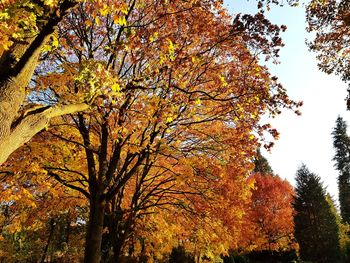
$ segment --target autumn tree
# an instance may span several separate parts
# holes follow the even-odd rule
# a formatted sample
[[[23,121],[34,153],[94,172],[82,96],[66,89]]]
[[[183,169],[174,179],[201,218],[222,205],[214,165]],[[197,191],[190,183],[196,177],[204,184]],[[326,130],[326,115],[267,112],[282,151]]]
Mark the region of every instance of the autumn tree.
[[[295,224],[295,235],[300,247],[300,256],[303,261],[324,262],[338,262],[341,260],[341,256],[339,238],[339,227],[337,223],[337,218],[331,205],[329,200],[327,200],[326,192],[321,183],[320,177],[309,171],[305,165],[303,165],[298,170],[296,176],[296,194],[294,202],[294,207],[296,214],[294,218]]]
[[[80,111],[88,110],[91,101],[84,98],[78,98],[74,101],[55,100],[53,104],[46,105],[28,103],[27,98],[28,92],[27,88],[33,76],[34,70],[38,66],[41,53],[46,53],[58,45],[57,38],[54,34],[58,24],[62,21],[63,17],[71,11],[80,2],[85,1],[63,0],[31,0],[33,1],[21,0],[16,1],[10,0],[2,0],[0,10],[0,64],[1,68],[0,75],[0,86],[1,90],[0,97],[0,118],[1,122],[0,133],[0,145],[2,150],[0,154],[0,163],[5,162],[9,155],[19,147],[28,141],[38,132],[48,125],[50,120],[55,117]],[[104,10],[102,1],[96,1],[96,10]],[[269,3],[272,1],[259,1],[259,5],[265,2]],[[124,23],[123,17],[119,22]]]
[[[336,167],[339,172],[338,180],[339,198],[340,208],[342,220],[347,223],[350,223],[350,153],[349,149],[350,145],[350,140],[347,134],[347,125],[345,121],[339,116],[336,121],[336,125],[334,128],[332,133],[333,137],[333,145],[336,152],[334,158]]]
[[[281,42],[278,34],[280,29],[268,22],[261,13],[255,16],[237,16],[233,23],[219,2],[213,1],[196,2],[176,1],[161,4],[157,1],[132,2],[112,1],[108,5],[82,4],[64,20],[58,32],[60,44],[52,54],[46,65],[52,69],[50,74],[39,69],[35,89],[46,90],[37,98],[55,101],[59,98],[68,101],[79,95],[94,98],[92,111],[63,119],[52,132],[57,137],[85,151],[85,167],[79,175],[73,167],[46,165],[47,172],[65,185],[79,191],[90,200],[90,216],[87,233],[85,256],[87,262],[99,262],[100,251],[105,214],[111,214],[116,232],[113,253],[118,256],[137,216],[141,216],[147,208],[169,204],[179,204],[177,200],[179,194],[204,192],[210,182],[220,180],[220,166],[233,160],[242,175],[246,172],[256,140],[252,134],[253,130],[260,133],[269,126],[259,126],[259,116],[267,111],[277,115],[279,106],[291,107],[296,104],[288,99],[284,90],[268,72],[266,68],[258,65],[257,58],[251,52],[258,52],[270,56],[276,55]],[[194,178],[203,183],[201,188],[192,189],[188,181]],[[79,181],[71,176],[79,176]],[[203,159],[208,159],[204,166]]]
[[[293,220],[294,210],[292,206],[293,195],[294,193],[292,186],[286,181],[277,176],[270,174],[265,174],[256,173],[252,177],[255,183],[252,193],[251,200],[247,207],[244,219],[244,229],[242,232],[242,248],[246,251],[262,251],[277,252],[279,251],[294,250],[296,245],[293,234],[294,230],[294,224]]]
[[[134,239],[143,241],[144,250],[143,251],[145,256],[152,257],[160,261],[164,259],[164,255],[171,253],[172,249],[179,246],[184,247],[187,252],[193,256],[196,262],[200,262],[205,258],[213,261],[228,253],[228,249],[239,249],[240,245],[240,237],[245,234],[243,226],[245,219],[244,215],[246,206],[250,200],[251,190],[253,186],[253,181],[244,175],[237,176],[238,169],[233,166],[228,166],[225,172],[228,175],[216,182],[217,186],[210,187],[211,193],[205,196],[193,195],[188,196],[192,201],[188,204],[191,211],[174,207],[168,207],[138,221],[134,234]],[[141,253],[141,249],[140,245],[136,243],[134,254]],[[192,181],[191,184],[196,184],[196,181]]]
[[[14,127],[27,117],[50,112],[62,103],[87,107],[85,101],[91,102],[92,106],[89,112],[69,116],[55,122],[51,133],[53,137],[69,144],[68,150],[48,161],[41,155],[43,167],[49,175],[64,185],[79,192],[89,200],[90,212],[86,241],[85,262],[99,262],[105,215],[111,216],[113,224],[108,229],[114,234],[113,255],[118,258],[137,218],[148,214],[148,209],[169,205],[187,208],[188,195],[199,196],[209,196],[219,190],[212,188],[227,175],[221,171],[231,162],[236,171],[236,175],[244,178],[251,167],[250,161],[257,142],[251,131],[261,134],[265,129],[275,133],[270,127],[259,125],[259,117],[266,112],[277,115],[281,106],[290,108],[299,104],[290,101],[276,79],[269,74],[267,68],[258,64],[258,54],[267,58],[277,56],[281,41],[279,37],[280,28],[270,23],[261,12],[256,15],[238,15],[232,20],[223,7],[221,1],[136,1],[83,2],[74,9],[62,9],[60,13],[52,6],[52,17],[64,18],[55,37],[51,42],[58,48],[48,53],[41,67],[37,67],[35,82],[27,88],[33,92],[32,100],[46,105],[18,119]],[[48,144],[55,153],[60,144],[52,139]],[[77,162],[73,159],[82,154],[86,156]],[[190,203],[201,203],[194,199]],[[38,132],[31,126],[31,132]]]

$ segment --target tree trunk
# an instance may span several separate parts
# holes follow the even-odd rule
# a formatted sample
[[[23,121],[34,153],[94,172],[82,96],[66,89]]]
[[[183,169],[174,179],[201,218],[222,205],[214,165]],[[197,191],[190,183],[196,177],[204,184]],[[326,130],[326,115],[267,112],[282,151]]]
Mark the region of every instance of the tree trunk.
[[[122,213],[118,213],[109,211],[105,211],[104,226],[109,230],[103,236],[103,242],[102,240],[104,251],[104,255],[103,262],[120,262],[121,258],[120,259],[122,249],[124,244],[124,234],[123,236],[124,229],[123,224],[125,223],[122,219]],[[114,251],[113,252],[113,256],[110,256],[110,250]]]
[[[125,240],[121,240],[121,238],[120,238],[116,240],[115,241],[113,245],[113,262],[115,263],[120,262],[121,257],[122,253],[122,250]]]
[[[44,128],[52,117],[56,116],[65,115],[58,112],[63,109],[67,105],[57,105],[53,107],[45,108],[41,111],[32,111],[30,115],[19,118],[20,113],[19,111],[25,99],[26,94],[25,90],[29,83],[36,67],[43,47],[49,40],[50,36],[55,30],[58,24],[71,9],[79,3],[77,1],[63,0],[56,11],[51,14],[43,14],[42,19],[47,20],[40,29],[35,38],[28,38],[22,43],[16,43],[7,51],[0,56],[0,152],[0,166],[5,162],[12,152],[30,140],[33,136]],[[76,112],[81,110],[79,106],[78,108],[65,114]],[[88,109],[85,105],[82,110]]]
[[[105,200],[101,200],[100,195],[96,195],[91,197],[90,202],[90,213],[88,226],[87,231],[85,249],[84,263],[100,263],[101,257],[101,247],[103,230],[104,216],[106,203]]]
[[[113,262],[117,263],[121,261],[121,257],[122,255],[123,249],[132,231],[133,218],[130,214],[128,218],[123,218],[123,214],[124,214],[121,208],[114,212],[114,219],[111,223],[113,224],[109,226],[111,230],[112,235],[111,240],[112,238],[113,254]]]
[[[64,241],[68,247],[69,240],[71,229],[71,224],[70,211],[69,209],[66,217],[66,230],[65,228],[66,232],[65,239]]]
[[[55,223],[54,219],[51,219],[50,221],[50,225],[49,236],[45,247],[43,253],[42,257],[40,262],[43,263],[45,262],[45,257],[46,259],[48,249],[50,245],[53,234],[54,233]]]

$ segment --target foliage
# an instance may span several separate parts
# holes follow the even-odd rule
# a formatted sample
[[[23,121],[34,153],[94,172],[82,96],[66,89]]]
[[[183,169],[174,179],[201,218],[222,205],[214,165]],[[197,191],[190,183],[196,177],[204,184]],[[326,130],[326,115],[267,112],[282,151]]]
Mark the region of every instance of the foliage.
[[[7,262],[28,261],[40,261],[46,258],[58,260],[64,257],[68,260],[74,261],[81,258],[80,248],[83,246],[82,237],[85,232],[83,223],[86,218],[85,213],[86,202],[82,199],[80,195],[66,188],[62,187],[54,178],[50,178],[39,165],[40,157],[39,152],[48,157],[52,154],[49,147],[44,148],[42,144],[43,138],[38,137],[32,142],[30,146],[26,146],[12,156],[7,165],[2,167],[0,174],[2,175],[1,188],[1,208],[2,215],[1,219],[2,241],[0,242],[1,258]],[[31,153],[37,153],[37,162],[33,162]]]
[[[78,163],[84,166],[78,173],[70,157],[62,155],[63,160],[46,166],[47,172],[66,186],[82,193],[90,201],[90,221],[88,225],[87,253],[100,254],[91,247],[98,247],[102,230],[103,220],[111,236],[104,235],[113,244],[112,253],[117,257],[132,234],[133,228],[137,220],[158,207],[172,205],[201,214],[214,203],[225,203],[218,193],[227,194],[238,190],[233,186],[226,188],[228,178],[244,182],[251,167],[250,161],[258,141],[252,133],[262,134],[265,129],[278,136],[270,126],[259,124],[259,117],[266,112],[278,115],[280,106],[291,108],[300,105],[287,98],[285,91],[269,73],[266,67],[259,65],[254,52],[260,52],[266,56],[277,55],[281,41],[279,37],[280,28],[272,24],[261,14],[254,16],[236,16],[233,23],[220,1],[181,1],[163,2],[151,1],[110,1],[108,5],[97,2],[82,4],[65,18],[58,32],[59,46],[49,54],[48,59],[38,71],[37,85],[33,89],[41,94],[36,98],[45,102],[58,100],[75,101],[81,98],[93,99],[91,111],[56,122],[56,128],[51,130],[53,136],[71,144],[77,151],[78,155],[85,154],[84,162]],[[225,174],[229,166],[235,174]],[[225,221],[239,215],[239,210]],[[247,194],[243,193],[237,201],[244,199]],[[220,228],[220,221],[214,228]],[[217,210],[223,212],[222,205]],[[104,219],[100,215],[105,211]]]
[[[350,73],[349,68],[350,56],[349,41],[350,15],[349,11],[350,7],[349,1],[345,0],[329,0],[327,1],[311,0],[307,7],[307,21],[309,25],[308,30],[316,33],[314,39],[309,45],[311,49],[317,53],[317,57],[319,61],[319,65],[320,69],[329,74],[333,72],[341,76],[342,80],[346,81],[350,81]],[[350,105],[348,99],[348,106]]]
[[[294,204],[294,208],[296,212],[295,221],[295,235],[300,247],[300,256],[303,261],[326,262],[339,262],[341,259],[341,255],[339,239],[339,226],[337,222],[337,216],[334,208],[330,202],[330,198],[326,196],[326,192],[321,183],[320,177],[312,173],[303,165],[298,169],[296,177],[296,194]]]
[[[339,116],[336,121],[336,125],[332,133],[333,137],[333,145],[336,151],[335,155],[333,159],[336,163],[335,165],[339,173],[338,180],[339,198],[341,215],[342,219],[345,223],[350,223],[350,153],[349,149],[350,145],[350,139],[347,133],[347,125],[345,121]]]
[[[350,257],[350,241],[349,234],[350,228],[348,224],[344,223],[341,222],[339,217],[340,238],[340,245],[342,252],[342,258],[344,262],[348,262]]]
[[[266,174],[260,174],[258,173],[253,175],[252,179],[255,180],[255,187],[252,192],[251,202],[249,203],[246,214],[244,218],[244,224],[242,234],[243,239],[241,243],[242,248],[246,251],[279,251],[294,250],[297,248],[293,237],[294,227],[293,219],[294,213],[292,205],[293,196],[294,192],[292,187],[287,181],[283,181],[280,177]]]
[[[161,210],[156,213],[137,221],[137,227],[134,232],[133,240],[142,240],[143,248],[137,242],[134,248],[134,255],[143,254],[161,261],[165,255],[170,253],[173,247],[181,245],[196,258],[205,258],[213,260],[220,255],[227,254],[228,248],[238,248],[239,243],[239,238],[242,234],[242,227],[245,204],[249,201],[251,183],[238,178],[230,177],[220,191],[216,193],[212,192],[209,199],[204,199],[199,196],[188,196],[191,201],[188,208],[193,207],[190,211],[181,210],[177,207]],[[224,193],[223,189],[227,189]]]
[[[90,107],[89,103],[85,99],[81,99],[76,103],[70,103],[67,101],[59,100],[49,103],[29,103],[31,95],[31,80],[43,52],[46,56],[51,46],[57,47],[58,43],[57,38],[54,34],[58,25],[63,19],[79,2],[69,0],[55,1],[40,1],[20,0],[18,1],[1,1],[0,12],[0,114],[1,118],[0,129],[0,164],[2,165],[12,153],[31,139],[36,134],[45,128],[52,119],[59,116],[85,110]]]
[[[160,231],[166,226],[170,229],[182,228],[184,234],[183,245],[197,257],[212,259],[227,252],[229,246],[236,248],[246,205],[253,182],[247,178],[252,168],[251,160],[264,132],[268,131],[277,139],[278,133],[268,125],[259,123],[261,115],[268,113],[274,116],[284,107],[295,110],[301,104],[290,100],[285,90],[269,72],[267,67],[259,63],[257,54],[267,59],[276,58],[282,43],[279,33],[285,29],[270,23],[261,11],[255,15],[243,15],[229,16],[220,0],[162,1],[68,1],[5,1],[1,13],[1,60],[21,61],[27,51],[15,57],[12,51],[23,44],[26,50],[42,35],[46,38],[58,27],[50,41],[42,41],[36,48],[43,48],[42,63],[36,68],[34,81],[24,90],[27,82],[21,81],[23,93],[31,95],[27,99],[40,104],[39,108],[30,107],[29,111],[16,109],[7,128],[11,130],[30,116],[40,117],[32,123],[48,124],[51,119],[51,128],[41,134],[13,155],[4,167],[4,172],[36,182],[27,193],[19,180],[13,183],[12,193],[7,200],[15,208],[18,196],[29,195],[19,200],[34,207],[31,201],[44,190],[53,195],[52,207],[45,209],[40,205],[40,212],[61,212],[68,208],[72,213],[89,206],[85,255],[85,262],[100,262],[101,244],[107,244],[106,254],[113,256],[116,262],[124,251],[133,246],[133,237],[143,241],[135,250],[152,258],[161,257],[160,252],[174,247],[152,240],[176,240]],[[88,108],[88,112],[73,114],[83,109],[66,110],[64,106],[59,113],[51,113],[58,106],[84,104],[83,111]],[[48,218],[43,215],[42,222],[52,234],[54,216]],[[29,125],[30,135],[20,135],[27,141],[45,125],[33,129]],[[56,200],[56,196],[72,198],[75,202],[65,204]],[[42,113],[55,117],[70,113],[62,119],[43,118]],[[26,97],[21,93],[22,98],[15,102],[19,109]],[[35,70],[39,54],[33,61],[30,72]],[[12,72],[12,67],[0,69]],[[142,229],[157,229],[142,233]],[[4,190],[11,191],[5,182]],[[24,16],[29,17],[29,21],[23,21]],[[48,33],[42,29],[50,26]],[[32,74],[27,73],[28,82]],[[21,43],[28,37],[28,43]]]
[[[338,212],[334,202],[332,198],[329,194],[326,194],[326,199],[330,207],[332,214],[334,214],[336,218],[336,222],[338,226],[339,230],[339,243],[341,251],[341,262],[348,262],[349,254],[350,243],[349,234],[349,225],[346,223],[342,223],[341,218]]]
[[[258,149],[257,152],[256,156],[254,159],[254,164],[255,166],[253,171],[254,173],[267,174],[273,174],[273,171],[268,161],[261,153],[260,149]]]

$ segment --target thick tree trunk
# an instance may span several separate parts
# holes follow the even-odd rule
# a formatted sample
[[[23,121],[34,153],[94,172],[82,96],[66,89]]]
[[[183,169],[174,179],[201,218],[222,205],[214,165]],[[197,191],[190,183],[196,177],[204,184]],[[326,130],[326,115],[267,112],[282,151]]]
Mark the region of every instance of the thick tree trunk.
[[[106,209],[105,213],[104,226],[109,230],[103,236],[103,241],[102,241],[104,248],[104,255],[103,262],[122,262],[123,258],[122,259],[123,253],[123,249],[130,234],[132,221],[127,221],[129,220],[123,218],[123,212],[120,208],[115,211],[109,211]],[[113,256],[110,256],[110,249],[113,253]]]
[[[84,263],[100,263],[101,257],[101,249],[103,229],[104,217],[106,203],[105,200],[101,200],[100,195],[95,196],[91,197],[90,204],[90,213],[88,226],[87,231],[85,248],[85,252]]]
[[[122,228],[121,224],[123,224],[121,215],[116,215],[115,212],[107,211],[109,209],[106,209],[105,214],[104,221],[104,225],[108,230],[103,236],[102,244],[103,244],[104,255],[103,262],[120,262],[119,258],[121,253],[120,254],[122,247],[122,243],[120,239],[121,233],[121,228]],[[111,250],[113,251],[113,256],[109,255]]]
[[[122,254],[122,250],[125,242],[126,241],[121,239],[123,238],[120,238],[116,240],[115,241],[113,245],[113,262],[115,263],[120,262]]]
[[[72,8],[78,3],[76,1],[64,0],[60,5],[58,11],[46,17],[47,21],[41,27],[37,35],[26,42],[14,44],[9,51],[3,53],[0,59],[0,153],[0,166],[4,163],[12,152],[30,140],[32,137],[46,126],[52,116],[58,116],[64,114],[57,114],[59,111],[59,106],[48,109],[38,112],[34,111],[25,118],[19,118],[19,111],[25,99],[26,94],[24,89],[28,86],[38,62],[43,46],[48,42],[50,35],[54,32],[57,25],[68,12]],[[72,114],[78,110],[67,112]],[[60,13],[59,17],[54,14]]]
[[[113,259],[113,262],[120,262],[123,250],[132,230],[132,219],[130,218],[124,221],[122,217],[117,220],[119,221],[115,220],[117,222],[111,222],[114,223],[111,227],[112,233]]]

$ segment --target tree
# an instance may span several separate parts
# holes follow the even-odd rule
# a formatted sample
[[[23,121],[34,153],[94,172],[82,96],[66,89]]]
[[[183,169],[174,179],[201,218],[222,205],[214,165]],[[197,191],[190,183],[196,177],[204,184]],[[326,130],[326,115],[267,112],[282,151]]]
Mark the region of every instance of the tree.
[[[350,140],[347,134],[347,125],[345,121],[339,116],[336,121],[336,125],[332,132],[333,138],[333,145],[336,152],[334,158],[336,168],[339,172],[338,181],[339,197],[340,209],[342,220],[347,223],[350,223]]]
[[[53,136],[72,145],[72,149],[85,153],[84,161],[78,162],[85,167],[78,174],[73,161],[69,166],[63,161],[45,167],[48,173],[66,186],[78,191],[90,201],[90,214],[87,232],[85,255],[86,262],[99,262],[104,222],[107,213],[112,219],[108,229],[114,234],[113,251],[115,258],[119,256],[137,218],[149,213],[148,209],[169,205],[185,206],[189,199],[186,195],[205,196],[210,195],[225,175],[222,171],[229,163],[237,170],[237,176],[244,177],[251,166],[250,162],[257,140],[251,132],[274,131],[268,126],[260,126],[259,117],[267,111],[277,115],[281,105],[291,108],[300,105],[287,98],[285,91],[269,73],[266,67],[259,66],[255,52],[268,56],[276,56],[282,41],[279,37],[280,28],[272,24],[260,13],[255,16],[236,16],[233,23],[223,7],[221,1],[111,1],[107,3],[89,3],[81,4],[65,18],[58,31],[60,44],[50,55],[45,68],[38,72],[35,89],[44,91],[37,99],[64,99],[69,101],[76,96],[94,98],[91,111],[71,116],[57,122],[51,131]]]
[[[305,165],[302,165],[298,170],[296,176],[296,194],[294,202],[294,207],[296,214],[294,218],[295,224],[295,235],[300,247],[300,256],[302,260],[316,262],[338,262],[341,260],[341,256],[339,238],[339,228],[334,210],[327,199],[326,192],[321,183],[320,177],[309,171]]]
[[[341,261],[344,262],[348,262],[350,245],[350,241],[348,233],[349,233],[349,226],[347,223],[343,223],[340,216],[333,199],[332,198],[329,194],[326,194],[326,199],[329,204],[331,208],[331,212],[335,215],[336,219],[336,222],[339,228],[339,240],[341,252]]]
[[[29,103],[27,99],[30,89],[27,89],[35,69],[38,65],[40,56],[47,45],[56,45],[57,39],[53,34],[58,25],[62,20],[64,16],[68,13],[77,5],[78,1],[65,0],[61,1],[30,1],[20,0],[18,1],[2,1],[0,13],[0,117],[0,164],[3,164],[11,153],[28,141],[37,133],[47,125],[52,118],[88,109],[89,105],[83,100],[79,100],[70,102],[59,100],[52,104],[46,105],[39,104],[33,105]]]
[[[37,68],[34,84],[28,87],[33,93],[31,99],[49,105],[27,116],[50,109],[59,102],[69,105],[87,101],[92,103],[90,111],[69,116],[55,121],[48,144],[57,153],[63,142],[68,143],[67,151],[45,162],[46,156],[39,154],[42,165],[46,172],[65,186],[78,191],[89,200],[90,212],[86,241],[85,262],[99,262],[105,215],[111,216],[113,224],[108,226],[114,237],[113,252],[116,258],[120,255],[124,245],[130,236],[136,219],[153,212],[152,208],[170,205],[186,208],[189,199],[195,205],[196,198],[190,199],[186,195],[207,197],[223,188],[215,188],[226,174],[221,171],[231,164],[239,178],[244,178],[251,167],[250,161],[257,141],[252,132],[262,133],[265,129],[275,133],[270,127],[259,125],[259,117],[267,111],[274,115],[279,113],[280,106],[291,108],[300,104],[290,100],[276,78],[270,75],[266,67],[259,65],[257,54],[276,57],[282,41],[279,36],[280,28],[270,23],[261,12],[256,15],[238,15],[232,20],[223,7],[221,1],[148,1],[101,1],[80,3],[63,17],[57,32],[58,46],[54,37],[51,42],[58,47],[48,53],[41,67]],[[73,158],[83,154],[84,158],[77,162]]]
[[[294,210],[292,206],[292,202],[294,193],[292,186],[287,181],[283,181],[280,177],[269,174],[264,174],[256,173],[251,177],[255,182],[254,188],[252,192],[251,200],[246,209],[243,226],[241,248],[247,252],[254,251],[258,252],[267,251],[271,253],[281,251],[294,250],[296,246],[294,239],[294,221],[293,223]]]
[[[253,171],[254,173],[267,174],[273,174],[273,171],[268,161],[261,153],[260,149],[258,149],[257,152],[256,156],[254,159],[254,164],[255,166]]]
[[[56,1],[48,0],[34,0],[30,1],[22,0],[17,1],[7,0],[3,0],[1,4],[0,34],[1,38],[0,43],[0,90],[0,118],[1,122],[0,131],[0,145],[2,150],[0,153],[0,164],[4,163],[10,154],[19,147],[28,141],[38,132],[47,126],[50,120],[55,117],[80,111],[88,110],[91,101],[80,97],[77,100],[68,102],[63,100],[56,100],[54,104],[44,104],[35,105],[28,103],[26,99],[28,92],[26,89],[32,79],[34,71],[39,63],[39,58],[43,51],[51,51],[52,47],[46,45],[58,46],[57,38],[54,34],[57,27],[65,16],[80,2],[85,1],[63,0]],[[108,7],[99,1],[95,1],[95,10],[104,10],[101,12],[108,15]],[[121,16],[115,16],[115,22],[120,18],[119,23],[124,23],[124,18]],[[251,16],[245,16],[245,20],[251,24]],[[114,1],[117,6],[126,6],[125,4]],[[264,17],[260,16],[259,20],[263,21]],[[264,1],[259,1],[261,7]],[[263,52],[268,55],[267,49]],[[269,4],[271,1],[265,1]],[[278,37],[274,39],[279,41]]]
[[[329,74],[334,72],[336,74],[340,76],[343,81],[350,81],[350,69],[349,65],[350,59],[349,37],[350,19],[350,3],[346,0],[336,0],[324,1],[312,0],[307,7],[307,21],[309,25],[308,30],[316,33],[313,41],[309,45],[311,49],[317,53],[317,58],[319,61],[319,68]],[[349,95],[347,99],[348,109],[350,106]]]

